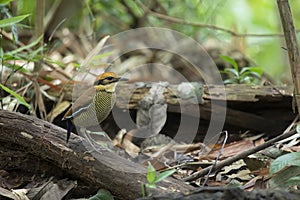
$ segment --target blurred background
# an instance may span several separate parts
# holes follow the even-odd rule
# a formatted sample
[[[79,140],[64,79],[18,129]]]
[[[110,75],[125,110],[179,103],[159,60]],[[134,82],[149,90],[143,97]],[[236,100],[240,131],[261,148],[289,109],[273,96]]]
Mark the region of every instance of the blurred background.
[[[85,40],[83,48],[79,45],[77,50],[73,47],[72,51],[76,51],[83,59],[86,53],[85,50],[96,44],[103,35],[113,35],[129,29],[148,26],[154,26],[168,28],[179,31],[195,39],[206,46],[216,46],[227,49],[225,51],[237,50],[241,52],[249,59],[271,76],[277,84],[291,84],[289,63],[287,57],[287,51],[281,47],[285,47],[284,39],[280,34],[282,33],[281,24],[277,8],[276,1],[262,0],[216,0],[212,1],[206,0],[184,0],[180,1],[160,0],[143,0],[139,1],[129,0],[45,0],[45,41],[50,47],[48,51],[62,47],[61,43],[63,39],[60,34],[67,34],[66,31],[70,31],[81,40]],[[22,21],[22,26],[18,26],[18,31],[19,39],[25,43],[30,41],[34,28],[36,13],[36,2],[31,0],[20,0],[16,1],[12,1],[10,5],[6,5],[12,16],[27,14],[31,15]],[[299,9],[300,5],[300,1],[290,1],[292,11],[296,28],[300,26],[300,14]],[[215,27],[220,27],[227,30],[220,30]],[[5,17],[3,11],[1,16]],[[187,22],[190,24],[185,24],[181,22]]]

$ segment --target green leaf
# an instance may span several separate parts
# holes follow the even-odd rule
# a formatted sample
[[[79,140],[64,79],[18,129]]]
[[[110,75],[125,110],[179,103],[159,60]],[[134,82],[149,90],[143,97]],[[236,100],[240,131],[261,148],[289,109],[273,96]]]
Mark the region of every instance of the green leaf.
[[[263,74],[263,72],[262,68],[258,67],[250,67],[250,71],[253,72],[254,72],[260,75],[260,78]]]
[[[245,74],[245,73],[257,76],[258,78],[262,78],[261,77],[263,73],[263,70],[261,68],[257,67],[244,67],[240,72],[240,74]]]
[[[255,80],[254,75],[256,78],[255,74],[254,74],[251,72],[246,72],[239,77],[242,83],[243,82],[247,82],[251,83]]]
[[[220,58],[229,63],[233,66],[236,71],[238,71],[238,65],[236,61],[232,58],[228,56],[222,55],[221,54]]]
[[[103,58],[107,57],[113,54],[113,52],[107,52],[97,55],[95,55],[92,59],[93,61],[102,59]]]
[[[299,166],[300,168],[300,152],[296,152],[292,153],[289,153],[279,157],[272,162],[270,168],[270,175],[274,174],[275,173],[288,166]]]
[[[243,73],[249,72],[247,73],[251,72],[249,67],[244,67],[240,70],[240,74],[245,74]]]
[[[72,63],[73,65],[76,69],[80,69],[81,67],[81,65],[77,63],[74,62]]]
[[[43,46],[39,46],[38,48],[33,51],[31,51],[30,56],[30,57],[34,57],[32,58],[39,56],[40,55],[40,51],[41,53],[44,49],[44,47]]]
[[[156,188],[156,184],[154,183],[150,184],[146,184],[146,187],[149,188],[155,189]]]
[[[50,59],[45,57],[44,60],[48,63],[55,64],[59,66],[59,67],[63,67],[66,65],[62,62],[57,60]]]
[[[239,72],[236,70],[232,68],[227,68],[223,70],[225,71],[224,72],[228,74],[231,73],[233,74],[235,78],[239,77]]]
[[[147,179],[149,184],[153,184],[156,178],[156,171],[154,167],[152,166],[150,162],[149,163],[147,175]]]
[[[14,17],[4,19],[0,20],[0,28],[7,27],[7,26],[11,26],[21,21],[31,15],[27,14],[26,15],[22,15]]]
[[[287,187],[292,186],[300,186],[300,177],[298,176],[290,178],[285,182],[285,186]]]
[[[285,188],[296,185],[300,185],[299,179],[300,177],[300,167],[298,166],[288,166],[286,167],[275,174],[273,176],[269,181],[269,185],[272,189],[280,187]],[[296,182],[296,181],[298,177],[298,182]]]
[[[14,0],[0,0],[0,6],[4,6],[8,4]]]
[[[11,90],[5,86],[1,84],[0,83],[0,87],[7,92],[16,98],[20,103],[24,105],[30,110],[31,110],[31,106],[25,101],[23,97],[22,97],[18,94],[15,92]]]
[[[30,48],[35,46],[41,41],[42,37],[41,35],[40,37],[36,39],[36,40],[29,44],[21,47],[17,49],[16,49],[13,51],[9,52],[9,54],[16,54],[22,51]]]
[[[255,72],[251,72],[251,75],[257,77],[255,78],[260,79],[261,77],[261,75],[259,73]]]
[[[159,182],[164,179],[171,175],[175,172],[177,171],[174,169],[170,169],[172,170],[168,170],[161,173],[158,173],[160,174],[156,176],[158,177],[156,177],[154,182],[156,183]]]
[[[224,81],[224,84],[236,84],[238,82],[235,80],[228,79]]]
[[[238,84],[248,84],[252,82],[252,78],[248,76],[242,76],[240,77],[238,82],[240,83]]]
[[[29,73],[30,71],[24,68],[22,68],[24,67],[16,64],[6,63],[5,62],[5,67],[6,67],[13,70],[14,72],[19,71],[25,73]]]
[[[252,74],[251,73],[250,71],[244,71],[244,73],[241,73],[240,76],[242,78],[244,78]]]

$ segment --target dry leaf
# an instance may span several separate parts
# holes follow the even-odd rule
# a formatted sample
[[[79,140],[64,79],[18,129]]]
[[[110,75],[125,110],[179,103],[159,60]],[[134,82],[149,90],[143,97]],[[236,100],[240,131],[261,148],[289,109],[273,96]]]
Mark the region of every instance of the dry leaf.
[[[131,137],[126,137],[126,133],[127,133],[125,129],[121,129],[116,136],[113,141],[112,141],[114,145],[123,148],[131,157],[135,158],[137,157],[140,151],[140,148],[131,142]]]
[[[52,111],[53,112],[50,112],[47,116],[48,120],[49,118],[51,123],[56,117],[62,113],[69,107],[71,103],[68,101],[62,101],[62,102],[57,104]]]
[[[254,147],[254,146],[251,140],[246,139],[241,141],[231,143],[231,144],[224,146],[226,147],[222,150],[222,154],[221,158],[224,159],[228,157],[230,157],[236,155],[240,153],[248,150]],[[218,156],[219,152],[219,150],[215,150],[210,153],[209,152],[208,158],[213,159],[214,159]]]

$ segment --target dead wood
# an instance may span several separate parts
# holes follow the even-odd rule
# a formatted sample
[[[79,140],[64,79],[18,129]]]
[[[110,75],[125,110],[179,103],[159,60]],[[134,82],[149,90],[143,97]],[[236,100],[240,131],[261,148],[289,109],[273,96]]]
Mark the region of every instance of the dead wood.
[[[182,98],[178,92],[178,85],[169,85],[164,94],[167,105],[167,121],[161,132],[173,138],[179,128],[175,126],[180,124],[180,119],[181,115],[185,115],[193,121],[197,116],[193,115],[195,109],[200,110],[200,121],[196,137],[194,141],[198,142],[204,139],[203,133],[206,133],[210,122],[212,112],[218,113],[226,108],[226,115],[224,129],[231,133],[245,132],[250,130],[253,133],[264,133],[270,137],[275,137],[278,133],[283,132],[288,125],[292,122],[296,115],[293,111],[292,106],[292,101],[293,87],[287,86],[261,85],[229,85],[225,86],[225,94],[223,86],[213,85],[204,85],[198,84],[201,86],[194,91],[198,95],[199,101],[195,103],[194,98]],[[152,83],[140,83],[138,84],[133,83],[129,84],[120,84],[117,88],[117,101],[115,107],[119,122],[125,126],[119,127],[114,122],[114,117],[110,116],[103,124],[104,129],[113,139],[120,127],[129,130],[136,128],[132,124],[128,124],[128,113],[122,111],[127,109],[134,121],[139,102],[147,95],[151,87]],[[76,91],[72,90],[72,85],[65,86],[65,100],[72,101],[72,91],[76,95]],[[60,126],[64,126],[59,119],[54,122]],[[212,111],[212,100],[214,107]],[[184,130],[188,133],[190,130]],[[181,110],[185,110],[184,114]]]
[[[230,165],[235,162],[246,157],[264,149],[265,149],[270,146],[275,144],[277,142],[287,138],[295,134],[297,134],[296,130],[291,130],[291,131],[284,133],[260,145],[246,151],[244,151],[234,156],[228,158],[222,161],[221,161],[214,166],[210,166],[203,169],[183,179],[183,180],[188,181],[196,180],[196,179],[201,177],[209,173],[210,169],[213,168],[213,170],[217,171],[221,169],[226,166]]]
[[[91,186],[99,188],[104,188],[111,191],[117,198],[126,199],[133,199],[141,196],[141,184],[146,182],[146,171],[145,167],[129,161],[116,155],[115,153],[107,150],[101,150],[101,154],[92,154],[88,153],[80,138],[73,134],[67,147],[65,143],[66,131],[54,125],[31,116],[23,115],[23,114],[0,110],[0,144],[1,148],[0,155],[0,169],[7,170],[13,167],[23,168],[30,167],[24,171],[36,168],[34,161],[38,164],[38,160],[42,160],[48,162],[58,174],[77,179]],[[169,189],[185,192],[189,191],[192,187],[172,178],[168,178],[159,183],[157,188],[151,192],[154,194],[165,192]],[[18,155],[32,161],[31,165],[22,165],[22,162],[15,157]],[[11,154],[8,153],[11,149]]]
[[[224,130],[236,130],[240,131],[247,130],[252,130],[259,133],[264,132],[272,137],[279,133],[284,131],[285,129],[293,120],[295,116],[292,109],[292,98],[293,88],[288,86],[282,87],[269,85],[265,86],[242,85],[227,85],[224,89],[224,86],[212,85],[205,85],[194,92],[199,95],[199,102],[195,102],[193,98],[187,99],[183,99],[178,93],[178,85],[170,85],[168,89],[166,89],[164,94],[168,107],[168,114],[181,114],[183,108],[186,112],[184,114],[189,115],[196,112],[189,112],[199,108],[200,112],[200,116],[201,120],[198,133],[200,133],[204,131],[211,119],[211,113],[214,112],[218,113],[226,105],[226,117]],[[117,100],[116,107],[123,109],[130,109],[134,110],[138,108],[138,103],[148,92],[151,86],[151,83],[144,87],[138,87],[134,84],[125,84],[119,86],[117,89]],[[214,101],[214,109],[212,112],[212,101]],[[227,104],[223,104],[218,105],[218,102],[224,102]],[[170,120],[172,116],[168,116],[168,120]],[[172,125],[176,124],[173,119]],[[170,126],[168,130],[173,129]],[[194,117],[192,114],[190,117]]]

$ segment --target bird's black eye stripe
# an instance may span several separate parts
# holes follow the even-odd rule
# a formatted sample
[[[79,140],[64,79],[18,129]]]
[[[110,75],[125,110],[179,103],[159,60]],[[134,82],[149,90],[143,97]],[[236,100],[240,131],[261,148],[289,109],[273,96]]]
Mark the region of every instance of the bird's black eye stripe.
[[[105,79],[109,80],[113,80],[114,78],[111,76],[106,77]]]
[[[120,79],[110,76],[107,77],[103,79],[99,80],[98,80],[94,82],[94,85],[104,85],[109,84],[115,82],[116,82]]]
[[[94,85],[98,85],[102,84],[103,81],[102,80],[98,80],[94,82]]]

